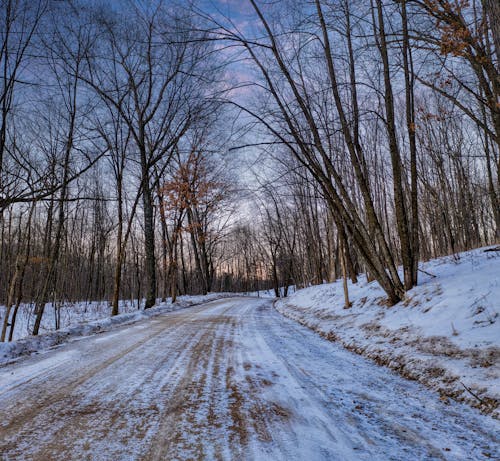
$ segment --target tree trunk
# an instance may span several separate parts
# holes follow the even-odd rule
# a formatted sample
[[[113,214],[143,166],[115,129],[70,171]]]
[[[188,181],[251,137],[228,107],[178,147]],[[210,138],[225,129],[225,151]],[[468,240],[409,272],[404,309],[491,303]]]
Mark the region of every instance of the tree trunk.
[[[151,191],[149,166],[146,157],[145,148],[141,146],[142,187],[143,208],[144,222],[144,239],[145,261],[146,283],[146,294],[145,309],[153,307],[156,302],[156,287],[157,289],[156,274],[155,243],[154,226],[154,215],[152,195]]]
[[[382,4],[381,0],[376,0],[378,16],[378,46],[382,61],[383,67],[385,94],[386,125],[392,166],[394,201],[397,227],[401,249],[401,254],[404,276],[404,282],[405,290],[411,289],[414,285],[415,278],[413,274],[414,270],[413,252],[412,248],[407,208],[405,202],[403,183],[403,171],[401,157],[397,139],[394,105],[394,99],[391,81],[389,61]]]
[[[410,196],[411,218],[410,237],[411,253],[410,262],[412,266],[411,268],[412,286],[416,286],[418,282],[418,265],[420,249],[419,228],[418,203],[418,187],[417,164],[416,129],[414,93],[414,87],[413,64],[410,44],[409,39],[406,0],[402,0],[402,16],[403,38],[403,62],[405,81],[406,117],[410,154]]]
[[[484,0],[484,7],[488,16],[496,53],[498,62],[500,62],[500,2],[497,0]]]

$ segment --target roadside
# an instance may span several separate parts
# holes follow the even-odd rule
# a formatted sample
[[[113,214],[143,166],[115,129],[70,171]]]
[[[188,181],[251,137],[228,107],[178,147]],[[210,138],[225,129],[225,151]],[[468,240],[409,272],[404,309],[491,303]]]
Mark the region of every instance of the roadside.
[[[21,357],[45,350],[57,346],[74,338],[105,332],[118,326],[130,324],[170,312],[225,298],[234,297],[235,293],[210,293],[204,296],[182,296],[174,303],[167,301],[147,310],[139,310],[135,309],[112,317],[110,315],[110,309],[107,304],[94,308],[93,315],[98,319],[91,321],[84,321],[85,317],[81,312],[83,303],[72,306],[73,316],[67,327],[56,330],[50,329],[45,322],[45,332],[37,336],[30,336],[26,333],[24,337],[10,342],[0,342],[0,366],[13,362]],[[3,320],[0,315],[0,325]],[[24,325],[26,331],[28,325]]]
[[[439,393],[444,402],[449,398],[461,401],[499,418],[500,388],[500,259],[499,253],[484,253],[483,248],[451,257],[442,258],[422,264],[420,284],[408,293],[407,299],[393,307],[386,307],[383,293],[375,282],[369,283],[361,276],[357,285],[349,284],[352,307],[345,310],[341,281],[307,288],[275,303],[276,309],[284,315],[310,328],[331,341],[337,341],[348,349],[371,359],[398,372],[404,377],[421,382]]]

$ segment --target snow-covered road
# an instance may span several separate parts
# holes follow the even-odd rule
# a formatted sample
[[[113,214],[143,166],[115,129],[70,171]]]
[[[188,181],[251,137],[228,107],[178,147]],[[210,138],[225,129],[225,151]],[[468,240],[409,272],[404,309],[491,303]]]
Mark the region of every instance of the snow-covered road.
[[[277,313],[269,300],[253,298],[231,298],[176,312],[93,336],[76,340],[52,350],[0,369],[0,458],[6,460],[34,459],[39,460],[215,459],[314,460],[467,460],[496,459],[498,454],[499,423],[460,404],[442,402],[437,395],[414,383],[347,351]]]

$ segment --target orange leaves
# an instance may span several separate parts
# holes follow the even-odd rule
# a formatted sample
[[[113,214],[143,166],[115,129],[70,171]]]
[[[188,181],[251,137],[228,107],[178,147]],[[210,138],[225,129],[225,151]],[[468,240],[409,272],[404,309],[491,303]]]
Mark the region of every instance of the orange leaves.
[[[36,265],[45,264],[47,263],[49,259],[47,257],[39,256],[34,256],[29,258],[28,263],[31,265]]]
[[[419,116],[419,120],[424,123],[431,122],[441,122],[445,120],[449,116],[449,112],[443,107],[438,107],[437,113],[433,113],[428,111],[427,107],[420,105],[417,108],[417,112]]]
[[[459,23],[447,24],[441,26],[440,28],[442,32],[440,48],[442,54],[451,54],[454,56],[465,56],[468,48],[472,40],[472,36],[469,30]]]
[[[422,114],[422,118],[426,121],[432,121],[430,120],[438,121],[442,121],[443,119],[441,116],[428,112],[424,114]]]
[[[163,211],[178,215],[182,215],[184,211],[198,209],[206,210],[224,199],[224,184],[212,179],[206,160],[202,153],[193,150],[185,161],[179,161],[177,168],[173,173],[170,180],[164,182],[160,190],[163,200]],[[183,230],[191,233],[199,233],[201,224],[194,222],[184,226]]]
[[[455,14],[461,11],[466,8],[470,7],[470,0],[452,0],[454,1],[446,0],[424,0],[425,4],[429,10],[438,15],[442,11],[450,14]]]
[[[473,36],[464,19],[463,11],[470,7],[470,0],[424,0],[427,9],[437,20],[436,26],[441,33],[440,48],[441,53],[445,55],[450,54],[454,56],[466,56],[469,52],[469,47],[477,41],[477,38]]]
[[[202,198],[207,194],[210,187],[210,183],[204,180],[205,170],[194,153],[191,153],[187,160],[180,163],[177,169],[170,180],[164,183],[161,192],[166,200],[166,208],[172,210],[184,210],[192,206],[197,206]]]
[[[453,78],[444,78],[446,79],[441,79],[440,83],[439,81],[439,85],[441,88],[445,88],[451,86],[453,82],[452,79]]]
[[[160,191],[163,196],[166,209],[170,211],[181,209],[183,210],[188,208],[192,203],[195,198],[195,193],[192,187],[188,169],[186,165],[181,165],[174,175],[171,180],[164,183]]]

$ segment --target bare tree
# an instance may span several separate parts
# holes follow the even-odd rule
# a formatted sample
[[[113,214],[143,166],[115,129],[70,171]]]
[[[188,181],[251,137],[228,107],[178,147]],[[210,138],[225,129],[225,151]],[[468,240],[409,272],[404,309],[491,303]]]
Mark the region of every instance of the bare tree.
[[[194,76],[199,73],[205,47],[193,42],[192,31],[185,29],[184,18],[174,16],[159,2],[150,9],[132,5],[127,12],[132,16],[104,17],[100,20],[105,26],[105,32],[100,44],[100,51],[110,59],[101,59],[97,56],[88,59],[84,81],[107,103],[114,106],[130,131],[136,149],[141,171],[141,186],[144,226],[145,263],[147,279],[146,309],[155,304],[157,287],[156,274],[153,187],[154,178],[153,169],[157,163],[167,164],[179,142],[201,109],[200,92],[197,88]]]

